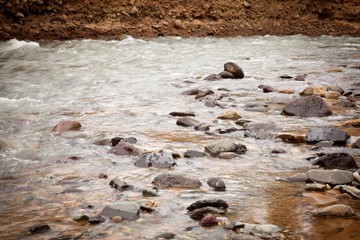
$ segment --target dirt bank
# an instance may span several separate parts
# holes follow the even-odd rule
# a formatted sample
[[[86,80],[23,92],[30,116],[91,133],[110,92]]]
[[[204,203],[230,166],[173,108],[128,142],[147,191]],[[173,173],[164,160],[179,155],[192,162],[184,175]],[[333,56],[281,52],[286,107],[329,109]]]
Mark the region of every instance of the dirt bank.
[[[271,34],[276,35],[304,34],[309,35],[343,35],[360,36],[360,0],[315,0],[287,0],[249,0],[245,1],[221,0],[198,1],[186,0],[173,1],[169,0],[159,0],[155,1],[141,0],[116,1],[112,0],[32,0],[0,0],[0,40],[7,40],[12,38],[33,40],[76,39],[82,38],[103,39],[118,39],[126,35],[137,37],[180,36],[186,37],[193,36],[199,37],[208,36],[242,36]]]

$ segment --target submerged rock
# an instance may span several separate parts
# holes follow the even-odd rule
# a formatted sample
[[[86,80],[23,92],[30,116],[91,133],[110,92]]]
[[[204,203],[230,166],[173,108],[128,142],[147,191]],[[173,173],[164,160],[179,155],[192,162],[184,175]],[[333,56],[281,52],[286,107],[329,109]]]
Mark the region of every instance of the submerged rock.
[[[346,153],[330,153],[324,155],[320,157],[315,161],[314,160],[313,165],[318,165],[323,168],[328,169],[345,169],[343,170],[350,169],[358,169],[357,164],[354,158],[350,154]]]
[[[196,209],[204,208],[205,207],[214,207],[220,209],[224,209],[224,210],[228,209],[229,206],[224,200],[220,199],[210,199],[206,200],[200,200],[193,203],[187,207],[187,208],[188,211],[192,211]]]
[[[50,226],[47,224],[37,224],[39,225],[35,225],[28,228],[27,231],[28,234],[36,234],[43,233],[47,232],[51,230]]]
[[[216,190],[220,191],[224,191],[226,188],[225,183],[222,178],[216,177],[212,177],[208,179],[207,183],[208,185]]]
[[[146,153],[142,155],[135,161],[134,165],[137,167],[145,168],[146,167],[168,168],[170,168],[176,166],[176,162],[174,161],[173,156],[170,152],[163,152],[161,153]]]
[[[132,185],[127,184],[126,182],[121,179],[119,178],[121,177],[116,177],[110,181],[109,185],[113,188],[114,188],[119,191],[123,191],[130,190],[134,189],[134,186]]]
[[[115,203],[105,206],[100,214],[101,216],[105,216],[111,218],[115,216],[119,216],[127,220],[134,220],[138,218],[140,214],[140,206],[138,203],[130,202],[117,202],[119,203]]]
[[[331,115],[332,113],[327,105],[320,97],[314,96],[309,96],[305,97],[299,98],[285,105],[283,109],[283,113],[287,115],[305,117],[323,117]]]
[[[195,178],[191,178],[178,174],[163,174],[156,176],[152,182],[152,184],[160,188],[173,188],[171,187],[180,188],[199,188],[203,185],[202,184],[199,180]]]
[[[142,150],[136,147],[129,143],[123,142],[119,142],[118,144],[108,151],[108,153],[112,153],[116,155],[129,155],[138,156],[142,154]]]
[[[281,229],[281,228],[275,225],[269,224],[261,224],[254,226],[251,230],[251,232],[261,234],[270,234],[275,233],[282,230]]]
[[[339,217],[353,217],[355,214],[354,210],[350,207],[346,205],[342,204],[337,204],[329,206],[322,208],[316,209],[311,211],[311,213],[313,216],[322,217],[328,216]]]
[[[223,77],[219,74],[212,74],[204,78],[204,80],[211,81],[217,81],[222,79]]]
[[[52,133],[53,132],[57,134],[61,134],[66,131],[77,130],[79,130],[82,126],[80,122],[73,120],[62,120],[52,129]]]
[[[308,132],[305,137],[305,141],[310,144],[315,143],[322,141],[331,141],[335,143],[337,145],[344,145],[346,142],[350,137],[351,136],[344,131],[338,128],[332,127],[317,127],[315,128],[311,128]]]
[[[343,170],[314,170],[314,169],[306,172],[305,177],[306,177],[306,181],[311,182],[316,182],[335,185],[348,184],[352,182],[354,178],[352,172]]]
[[[111,142],[113,147],[117,145],[120,142],[124,142],[128,143],[133,144],[137,143],[137,139],[133,137],[121,138],[123,137],[115,137],[111,139]]]

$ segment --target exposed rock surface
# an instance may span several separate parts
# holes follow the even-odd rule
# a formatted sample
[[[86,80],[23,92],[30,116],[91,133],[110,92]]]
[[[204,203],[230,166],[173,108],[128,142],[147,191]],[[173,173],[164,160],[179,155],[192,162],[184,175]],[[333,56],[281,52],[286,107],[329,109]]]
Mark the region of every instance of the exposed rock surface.
[[[136,203],[132,202],[117,202],[119,203],[115,203],[105,206],[100,214],[101,216],[105,216],[110,217],[119,216],[127,220],[134,220],[138,218],[140,214],[140,205]]]
[[[142,150],[129,143],[123,142],[119,142],[118,144],[108,151],[108,153],[112,153],[116,155],[129,155],[138,156],[142,154]]]
[[[173,187],[182,188],[199,188],[203,185],[202,184],[198,179],[194,178],[187,177],[179,174],[161,174],[154,178],[152,182],[152,184],[160,188],[169,188]]]
[[[323,117],[331,115],[332,113],[328,106],[327,105],[320,97],[312,96],[307,96],[309,97],[304,97],[296,99],[289,103],[285,105],[283,109],[283,113],[287,115],[305,117]]]
[[[324,155],[320,157],[315,161],[313,163],[314,165],[318,165],[326,169],[358,169],[357,164],[354,158],[354,157],[347,153],[330,153]]]
[[[352,182],[354,178],[352,173],[348,171],[342,170],[310,170],[306,172],[305,176],[307,181],[311,181],[323,183],[328,184],[338,185],[341,184],[348,184]]]
[[[312,215],[321,217],[324,216],[324,217],[327,216],[346,217],[351,217],[355,215],[355,214],[354,210],[350,207],[346,205],[342,204],[336,204],[330,206],[318,209],[316,209],[312,211],[311,212]]]
[[[344,145],[349,137],[351,136],[349,134],[338,128],[330,127],[318,127],[314,128],[311,128],[308,132],[305,137],[305,141],[308,143],[314,143],[322,141],[331,141],[335,143],[337,145]]]

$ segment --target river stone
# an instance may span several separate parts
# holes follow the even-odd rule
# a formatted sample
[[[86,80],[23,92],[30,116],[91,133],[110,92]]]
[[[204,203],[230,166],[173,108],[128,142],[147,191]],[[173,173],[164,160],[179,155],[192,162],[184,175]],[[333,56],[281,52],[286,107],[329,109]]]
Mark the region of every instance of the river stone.
[[[37,234],[47,232],[51,230],[50,226],[47,224],[39,224],[37,225],[32,226],[28,228],[27,229],[27,233],[32,234]]]
[[[348,171],[342,170],[316,170],[314,169],[307,171],[305,175],[306,181],[323,183],[327,184],[338,185],[344,184],[348,184],[352,182],[354,178],[352,173]]]
[[[353,148],[360,148],[360,138],[356,140],[351,146]]]
[[[217,219],[216,218],[213,214],[209,213],[208,213],[200,220],[199,224],[204,227],[208,227],[216,225],[219,223],[219,220]]]
[[[177,125],[185,127],[193,127],[200,123],[199,121],[193,118],[189,117],[180,117],[182,118],[178,118],[176,124]]]
[[[225,79],[232,79],[236,78],[232,73],[227,71],[222,71],[224,72],[219,73],[220,76]]]
[[[242,117],[241,116],[236,110],[232,109],[229,110],[221,114],[217,117],[218,119],[229,120],[237,120]]]
[[[176,117],[188,117],[195,116],[195,115],[194,113],[186,112],[170,112],[169,115]]]
[[[134,220],[138,218],[140,214],[140,206],[138,203],[130,202],[117,202],[119,203],[115,203],[105,206],[100,214],[101,216],[105,216],[111,218],[115,216],[119,216],[126,220]]]
[[[218,158],[225,159],[233,159],[239,157],[239,154],[238,154],[234,152],[221,152],[220,154],[219,152]]]
[[[176,237],[177,236],[173,233],[169,233],[171,232],[167,233],[162,233],[156,236],[155,237],[156,240],[159,239],[159,240],[162,239],[172,239]]]
[[[264,93],[276,92],[276,89],[275,88],[268,85],[264,85],[262,84],[258,86],[258,88],[263,90]]]
[[[160,188],[173,188],[171,187],[180,188],[199,188],[203,185],[202,184],[199,180],[195,178],[191,178],[178,174],[161,174],[157,176],[156,176],[152,182],[152,184]]]
[[[189,211],[192,211],[196,209],[199,209],[204,207],[208,207],[208,206],[226,210],[229,206],[224,200],[220,199],[210,199],[206,200],[200,200],[193,203],[187,207],[188,212]]]
[[[57,134],[61,134],[66,131],[77,130],[81,128],[81,123],[77,121],[73,120],[62,120],[52,129],[52,133],[53,132]]]
[[[128,184],[119,177],[116,177],[110,181],[109,185],[113,188],[114,188],[119,191],[124,191],[134,189],[134,186]]]
[[[211,90],[203,90],[199,91],[197,95],[196,94],[195,99],[203,98],[203,97],[214,94],[215,92]]]
[[[201,220],[205,215],[209,213],[216,214],[224,214],[225,212],[225,211],[215,207],[208,206],[206,207],[199,208],[189,212],[189,215],[191,219],[196,220]]]
[[[228,62],[224,64],[224,71],[229,72],[233,74],[235,78],[244,78],[244,73],[241,67],[236,64],[237,63],[232,62]]]
[[[328,206],[323,208],[317,209],[311,211],[311,214],[318,217],[328,216],[339,217],[353,217],[355,214],[354,210],[350,207],[346,205],[342,204],[336,204],[334,205]]]
[[[226,188],[225,183],[222,178],[216,177],[212,177],[208,179],[207,183],[208,185],[216,190],[220,191],[224,191]]]
[[[169,152],[163,152],[161,153],[146,153],[137,158],[137,159],[134,164],[137,167],[144,168],[148,167],[165,168],[170,168],[176,166],[176,164],[173,158],[173,155]]]
[[[324,96],[327,90],[327,87],[325,86],[310,86],[308,87],[301,92],[300,95],[313,95]]]
[[[324,192],[326,189],[327,188],[325,184],[315,183],[310,183],[306,184],[305,190],[308,191],[317,191]]]
[[[117,145],[120,142],[126,142],[132,144],[133,144],[137,143],[137,139],[133,137],[121,138],[123,137],[115,137],[111,139],[111,142],[113,147]]]
[[[350,154],[346,153],[330,153],[324,155],[320,157],[315,161],[314,160],[313,165],[318,165],[323,168],[328,169],[345,169],[343,170],[350,169],[358,169],[357,164],[354,158]]]
[[[227,139],[223,139],[209,144],[205,146],[205,152],[209,153],[211,156],[215,156],[215,157],[219,155],[219,153],[224,152],[234,152],[236,149],[236,144],[231,141],[232,140]]]
[[[292,182],[304,182],[306,179],[305,173],[297,173],[285,179]]]
[[[231,240],[262,240],[262,238],[252,235],[248,234],[233,234],[230,239]]]
[[[360,173],[359,175],[360,170],[359,170],[353,173],[353,175],[355,180],[359,182],[360,182]]]
[[[304,97],[296,99],[285,105],[283,109],[283,113],[287,115],[305,117],[323,117],[331,115],[332,113],[325,102],[319,97],[315,96],[306,96],[308,97]]]
[[[270,234],[275,233],[281,230],[281,228],[275,225],[269,224],[260,224],[262,225],[257,225],[252,228],[251,231],[251,232],[261,234]]]
[[[360,199],[360,190],[355,187],[350,186],[346,185],[337,185],[337,186],[333,188],[336,190],[340,190],[340,192],[349,194],[349,195],[355,199]]]
[[[196,131],[209,131],[210,129],[210,125],[205,123],[201,123],[197,125],[194,127],[195,132]]]
[[[136,147],[129,143],[123,142],[119,142],[118,144],[108,151],[108,153],[112,153],[116,155],[129,155],[138,156],[142,154],[142,150]]]
[[[201,157],[205,156],[205,153],[201,151],[193,150],[188,150],[184,153],[184,157],[187,158],[194,158]]]
[[[315,143],[322,141],[332,141],[337,145],[344,145],[346,142],[349,137],[351,136],[344,131],[338,128],[332,127],[314,127],[316,128],[311,128],[308,132],[305,137],[305,141],[310,144]]]
[[[191,90],[187,90],[181,93],[181,95],[196,95],[201,91],[198,89],[189,89]]]
[[[204,80],[211,81],[217,81],[222,79],[223,77],[219,74],[212,74],[204,78]]]

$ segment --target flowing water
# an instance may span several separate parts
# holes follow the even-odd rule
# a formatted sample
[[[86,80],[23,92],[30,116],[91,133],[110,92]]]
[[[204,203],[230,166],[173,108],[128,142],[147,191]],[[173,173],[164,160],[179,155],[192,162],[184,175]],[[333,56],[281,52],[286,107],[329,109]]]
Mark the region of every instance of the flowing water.
[[[199,225],[186,214],[186,207],[198,199],[221,198],[228,202],[230,206],[227,216],[230,220],[251,223],[268,223],[281,226],[286,239],[360,239],[359,220],[349,219],[317,219],[307,213],[317,207],[311,199],[303,196],[305,183],[292,183],[277,180],[309,169],[310,163],[304,159],[315,153],[305,144],[288,144],[274,139],[260,140],[245,138],[242,131],[225,134],[209,135],[176,125],[176,119],[168,114],[173,111],[194,112],[197,120],[214,125],[211,129],[234,127],[234,121],[216,120],[217,116],[233,107],[246,119],[258,123],[271,123],[276,125],[276,132],[305,132],[310,126],[330,126],[347,119],[360,118],[359,108],[337,109],[337,113],[325,118],[302,118],[281,116],[281,106],[299,94],[264,93],[257,88],[262,83],[281,89],[291,89],[298,93],[311,84],[338,85],[345,89],[355,88],[360,79],[360,38],[322,36],[314,38],[302,36],[274,37],[274,36],[237,38],[178,38],[136,39],[128,37],[120,41],[100,41],[86,40],[76,41],[28,42],[12,40],[0,44],[0,239],[47,239],[65,236],[77,236],[84,232],[82,239],[150,239],[162,232],[174,232],[178,239],[226,239],[232,234],[221,226],[209,228],[195,227],[189,232],[184,228]],[[177,166],[173,169],[135,168],[133,157],[108,154],[110,146],[95,144],[115,136],[136,137],[140,148],[151,150],[169,149],[181,153],[188,149],[202,150],[207,143],[224,137],[247,146],[247,153],[238,158],[228,160],[208,157],[177,159]],[[153,177],[166,172],[178,173],[199,178],[204,185],[198,190],[167,189],[158,197],[145,199],[158,208],[154,213],[142,213],[138,220],[115,223],[108,221],[98,225],[83,224],[73,221],[73,217],[83,214],[96,217],[105,205],[121,200],[142,201],[141,189],[150,188]],[[225,96],[220,100],[225,107],[207,107],[192,96],[180,95],[183,91],[196,88],[209,89]],[[224,62],[234,61],[244,68],[245,79],[229,79],[211,82],[202,80],[209,74],[222,72]],[[82,125],[81,130],[54,136],[50,131],[62,119],[77,119]],[[117,192],[109,186],[109,181],[117,175],[135,187],[135,191]],[[227,186],[226,192],[215,192],[205,184],[209,177],[222,177]],[[52,230],[46,234],[26,235],[26,228],[40,223],[48,223]],[[306,81],[278,78],[282,75],[294,76],[307,73]],[[269,106],[267,110],[247,111],[248,105]],[[349,200],[346,204],[360,212],[359,202]],[[327,73],[328,68],[341,68],[343,72]],[[285,149],[284,154],[271,154],[272,149]],[[100,173],[108,174],[108,179],[98,179]],[[327,148],[321,151],[338,151],[338,148]],[[345,149],[353,154],[360,154],[354,150]],[[354,132],[352,140],[358,138]],[[218,91],[224,87],[228,91]]]

